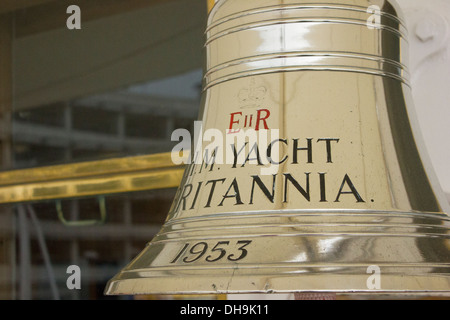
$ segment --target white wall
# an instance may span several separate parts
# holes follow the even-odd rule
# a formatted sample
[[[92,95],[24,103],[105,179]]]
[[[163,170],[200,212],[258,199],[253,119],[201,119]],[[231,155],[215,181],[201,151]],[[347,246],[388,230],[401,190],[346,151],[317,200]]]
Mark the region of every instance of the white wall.
[[[416,113],[428,153],[442,187],[450,201],[450,74],[450,0],[397,0],[403,11],[409,32],[410,54],[410,69],[412,76],[412,87]]]

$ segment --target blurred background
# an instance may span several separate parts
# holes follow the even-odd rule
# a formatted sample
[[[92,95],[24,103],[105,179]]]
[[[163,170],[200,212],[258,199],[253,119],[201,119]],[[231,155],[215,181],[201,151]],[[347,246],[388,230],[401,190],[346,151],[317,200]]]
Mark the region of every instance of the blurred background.
[[[3,174],[20,169],[37,169],[41,167],[155,154],[170,152],[174,144],[170,138],[172,131],[179,128],[192,129],[199,110],[202,79],[204,30],[206,26],[207,10],[206,0],[1,0],[0,5],[0,118],[1,162]],[[175,187],[165,187],[144,191],[105,196],[106,223],[99,226],[72,227],[63,224],[58,217],[58,207],[55,200],[11,204],[2,201],[0,215],[0,299],[106,299],[103,292],[107,281],[132,259],[158,231],[166,216],[175,193]],[[448,141],[450,113],[450,0],[397,0],[403,10],[409,31],[410,59],[415,110],[425,143],[440,184],[450,200],[450,146]],[[67,218],[76,221],[98,216],[101,209],[100,198],[94,196],[61,200],[61,208]],[[82,269],[81,290],[67,289],[67,268],[75,264]],[[75,3],[81,10],[81,29],[69,29],[67,8]]]

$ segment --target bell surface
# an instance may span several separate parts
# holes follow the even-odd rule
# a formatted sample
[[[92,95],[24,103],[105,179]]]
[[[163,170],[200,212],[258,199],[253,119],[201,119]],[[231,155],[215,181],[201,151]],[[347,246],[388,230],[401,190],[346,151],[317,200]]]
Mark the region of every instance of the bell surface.
[[[206,33],[206,64],[200,117],[202,128],[192,153],[193,162],[187,168],[166,221],[161,230],[138,256],[108,283],[105,293],[109,295],[172,294],[325,292],[347,294],[450,295],[450,221],[447,204],[423,148],[415,121],[407,63],[407,31],[397,5],[387,0],[218,0],[209,15]]]

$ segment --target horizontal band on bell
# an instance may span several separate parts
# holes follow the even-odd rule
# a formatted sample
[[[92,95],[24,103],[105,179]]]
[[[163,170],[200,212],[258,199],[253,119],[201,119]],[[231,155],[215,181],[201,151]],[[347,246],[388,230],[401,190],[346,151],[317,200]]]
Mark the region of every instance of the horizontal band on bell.
[[[225,36],[235,33],[253,29],[258,28],[270,26],[279,25],[298,23],[311,23],[323,25],[328,24],[341,24],[361,26],[362,27],[367,28],[367,20],[360,19],[336,18],[310,17],[304,17],[300,18],[280,19],[273,19],[260,22],[245,24],[231,27],[216,34],[210,34],[205,43],[205,47],[209,45],[213,42]],[[392,27],[383,25],[380,25],[374,28],[377,29],[384,30],[394,34],[400,38],[407,42],[408,40],[407,35],[400,31]]]
[[[306,268],[304,272],[295,273],[295,268],[281,269],[278,273],[272,272],[278,268],[226,269],[206,269],[211,272],[202,269],[186,271],[164,270],[152,272],[152,276],[147,276],[149,272],[141,272],[125,271],[112,281],[105,294],[129,294],[130,290],[135,294],[147,294],[150,290],[154,294],[160,293],[165,294],[170,293],[174,294],[193,293],[207,294],[234,293],[264,293],[321,292],[330,293],[368,295],[381,294],[387,295],[428,296],[432,295],[443,296],[449,296],[448,287],[450,280],[448,276],[444,273],[429,274],[421,271],[431,269],[427,267],[417,268],[412,267],[414,272],[407,272],[409,268],[392,267],[393,273],[383,273],[384,286],[379,290],[367,288],[367,280],[370,274],[365,273],[367,267],[341,269],[325,268]]]
[[[306,51],[290,51],[292,52],[287,52],[267,54],[262,54],[255,56],[240,58],[217,65],[207,70],[205,74],[205,78],[216,72],[224,69],[254,62],[264,62],[272,60],[270,59],[291,58],[312,58],[319,59],[334,58],[357,59],[367,63],[373,63],[390,65],[393,68],[397,68],[409,74],[407,66],[397,61],[374,55],[352,52],[346,52]],[[353,66],[357,66],[355,63]]]
[[[224,82],[246,77],[266,74],[287,72],[306,71],[328,71],[351,72],[380,76],[392,78],[399,81],[403,82],[405,85],[410,86],[409,81],[403,77],[396,75],[396,74],[384,72],[377,69],[364,68],[348,66],[324,65],[313,66],[309,65],[305,65],[301,66],[294,66],[274,68],[267,68],[241,72],[225,76],[226,77],[219,78],[213,81],[207,82],[205,84],[203,91],[207,90],[214,86]]]
[[[204,77],[206,88],[225,81],[238,78],[245,75],[249,75],[287,71],[314,70],[324,69],[322,70],[350,71],[374,74],[392,77],[409,85],[409,75],[406,66],[396,61],[375,56],[348,52],[298,52],[292,52],[267,54],[244,58],[235,60],[215,66],[210,69],[205,73]]]
[[[307,263],[274,263],[272,264],[268,263],[264,265],[256,264],[239,264],[239,270],[243,273],[248,272],[249,275],[254,274],[256,269],[260,273],[264,273],[265,270],[271,270],[276,269],[280,270],[280,275],[284,273],[294,274],[323,273],[350,273],[358,270],[365,275],[368,264],[332,263]],[[221,274],[230,270],[229,265],[213,264],[215,265],[196,265],[195,267],[190,265],[182,266],[171,266],[151,267],[139,269],[128,270],[124,270],[123,273],[137,273],[144,277],[146,273],[151,272],[153,276],[157,276],[160,271],[162,276],[162,274],[171,272],[196,274],[205,271]],[[391,274],[406,274],[405,269],[413,269],[417,270],[424,269],[428,270],[438,268],[442,270],[445,269],[450,271],[450,263],[403,263],[399,264],[391,263],[380,263],[376,265],[384,270],[389,269]]]
[[[268,6],[246,10],[232,14],[226,16],[219,19],[213,21],[208,27],[205,32],[206,33],[219,26],[230,21],[247,17],[260,14],[276,12],[282,12],[295,10],[300,9],[306,10],[311,9],[339,10],[352,11],[365,14],[367,13],[367,7],[362,6],[341,4],[337,5],[332,3],[324,3],[320,4],[316,3],[306,3],[299,5],[285,5],[281,4],[274,6]],[[382,17],[390,20],[395,24],[399,24],[406,34],[406,28],[405,24],[399,17],[386,12],[380,11],[379,14]]]
[[[246,211],[240,211],[205,215],[180,218],[173,218],[165,223],[165,225],[170,225],[173,223],[184,223],[197,221],[216,220],[221,220],[225,218],[234,218],[232,219],[246,218],[250,216],[261,217],[283,217],[302,216],[309,217],[318,216],[322,217],[326,216],[353,217],[357,216],[369,218],[371,219],[383,217],[388,217],[392,219],[399,218],[422,219],[426,221],[433,221],[434,226],[437,220],[440,223],[447,223],[450,229],[450,217],[448,214],[435,212],[398,211],[384,210],[386,211],[365,209],[329,209],[290,209],[289,211],[283,210]]]
[[[264,212],[249,214],[230,213],[221,215],[201,216],[193,218],[173,219],[164,225],[164,227],[154,240],[153,243],[176,241],[186,241],[196,239],[203,240],[219,238],[248,238],[272,236],[276,237],[323,236],[370,237],[405,237],[412,238],[433,237],[450,239],[450,219],[447,215],[402,213],[396,212],[360,212],[356,213],[342,212],[326,212],[320,213],[297,212],[293,213],[264,213]]]

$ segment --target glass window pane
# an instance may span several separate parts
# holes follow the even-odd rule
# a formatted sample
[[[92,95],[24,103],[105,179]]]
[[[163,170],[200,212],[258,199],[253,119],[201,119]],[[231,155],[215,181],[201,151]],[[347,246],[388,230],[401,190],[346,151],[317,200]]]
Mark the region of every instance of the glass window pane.
[[[166,189],[111,196],[105,197],[106,213],[106,223],[96,225],[78,226],[77,222],[100,219],[98,198],[86,198],[63,200],[61,207],[65,223],[60,219],[54,200],[35,203],[18,204],[13,210],[17,212],[16,256],[18,260],[15,281],[11,281],[8,285],[17,287],[17,298],[42,299],[112,299],[116,297],[104,297],[103,291],[108,281],[138,254],[159,230],[165,219],[175,193],[175,189]],[[74,265],[80,267],[80,289],[71,289],[67,282],[71,275],[69,267]],[[72,283],[76,286],[77,282],[75,278]],[[129,297],[117,297],[118,300]]]
[[[92,161],[129,158],[170,152],[177,142],[171,141],[171,134],[177,127],[192,130],[200,105],[203,58],[203,38],[207,13],[205,0],[157,1],[125,0],[77,1],[81,13],[80,28],[69,28],[68,2],[31,0],[18,3],[8,1],[0,4],[0,123],[2,127],[0,138],[0,174],[27,169],[39,170],[55,165],[69,165]],[[91,194],[87,196],[8,203],[0,201],[0,299],[123,299],[129,297],[104,297],[103,292],[106,282],[137,255],[159,230],[168,212],[176,190],[172,179],[169,186],[152,186],[152,190],[121,193]],[[68,269],[72,264],[81,268],[81,290],[71,290],[67,285]],[[64,224],[101,218],[100,196],[105,196],[106,219],[103,224],[82,226]],[[12,181],[10,186],[0,185],[6,193],[14,194],[12,186],[20,182]],[[44,177],[31,182],[34,187],[47,182]],[[56,187],[43,192],[55,193]]]

